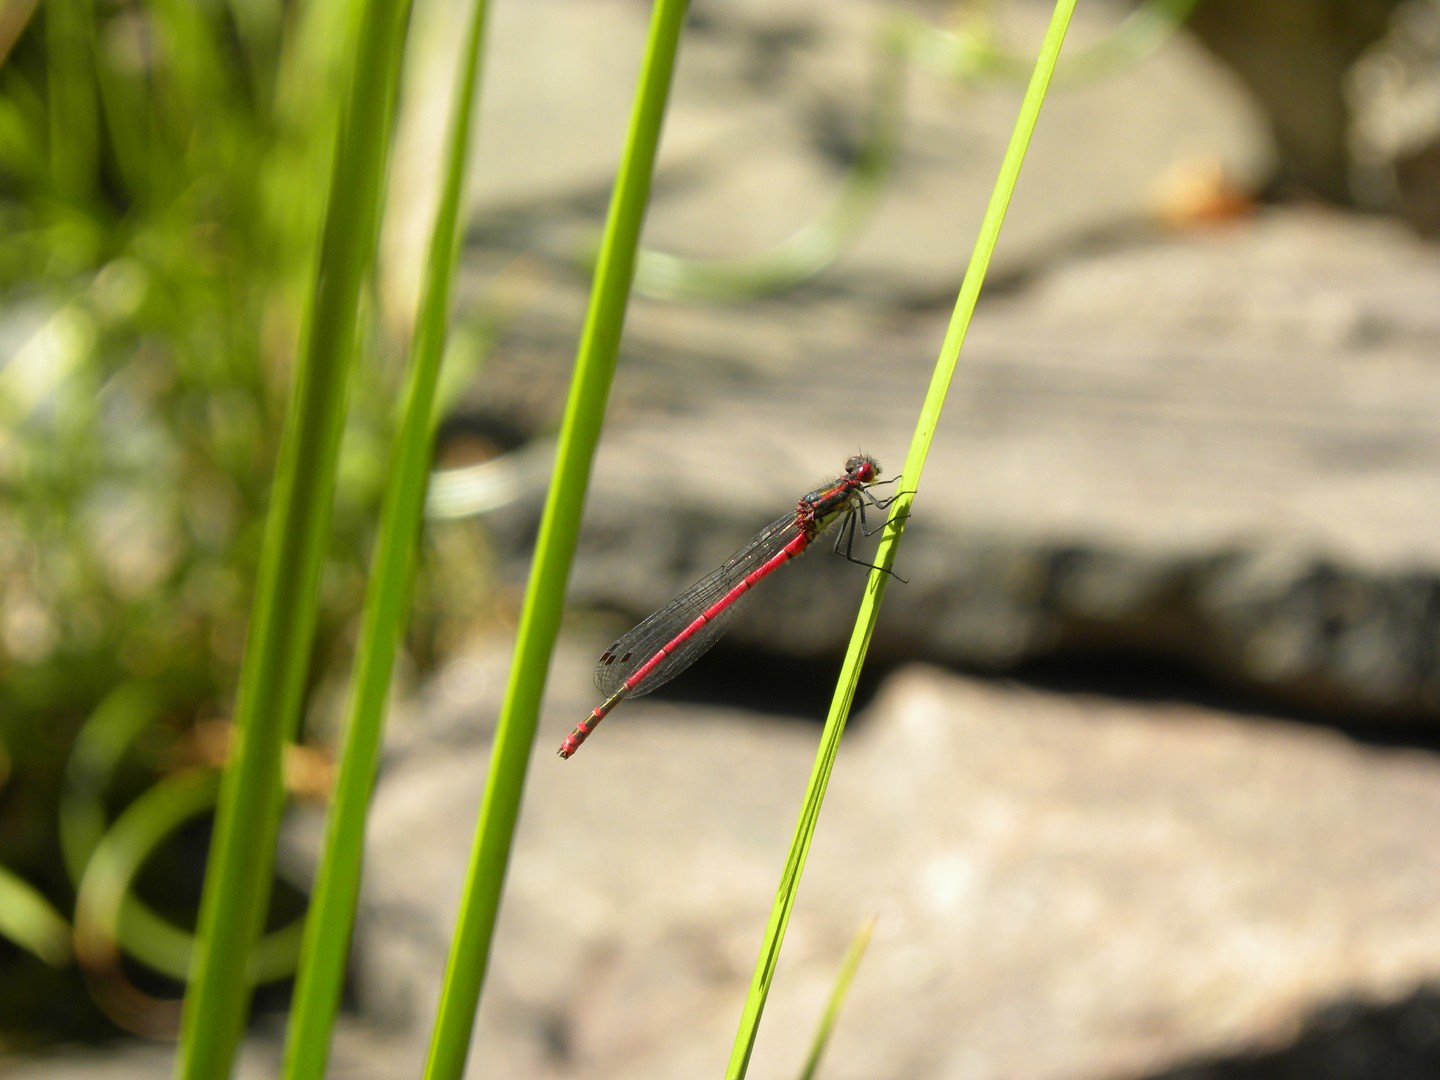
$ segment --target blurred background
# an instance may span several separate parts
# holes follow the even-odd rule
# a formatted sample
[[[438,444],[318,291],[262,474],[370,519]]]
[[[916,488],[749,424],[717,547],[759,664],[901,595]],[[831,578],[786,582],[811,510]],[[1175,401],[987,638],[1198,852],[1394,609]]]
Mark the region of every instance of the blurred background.
[[[754,1058],[754,1076],[795,1076],[848,940],[868,913],[880,919],[824,1068],[831,1077],[1424,1077],[1440,1075],[1440,859],[1424,840],[1440,806],[1440,250],[1440,5],[1430,0],[1121,1],[1081,4],[968,339],[890,590]],[[863,449],[898,469],[1050,5],[1041,1],[695,0],[684,42],[640,269],[472,1061],[477,1077],[711,1076],[726,1056],[864,575],[821,551],[772,578],[714,653],[651,699],[627,704],[572,763],[558,764],[553,747],[594,702],[587,674],[601,649]],[[264,512],[314,242],[346,5],[159,5],[9,2],[0,12],[0,831],[0,1064],[9,1076],[166,1074]],[[456,908],[526,567],[649,12],[634,0],[501,0],[493,6],[473,198],[418,597],[376,802],[350,995],[333,1074],[375,1078],[418,1072]],[[286,774],[294,798],[243,1075],[275,1074],[298,917],[311,872],[434,188],[462,9],[418,4],[366,356],[351,410],[305,737]],[[135,884],[108,923],[95,910],[119,864]],[[186,18],[219,23],[220,56],[187,48]]]

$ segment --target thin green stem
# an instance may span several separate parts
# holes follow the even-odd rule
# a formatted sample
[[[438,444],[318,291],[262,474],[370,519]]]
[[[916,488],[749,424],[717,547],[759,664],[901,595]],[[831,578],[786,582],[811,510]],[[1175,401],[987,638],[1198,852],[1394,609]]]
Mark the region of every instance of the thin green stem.
[[[877,921],[877,916],[873,914],[866,918],[852,940],[844,958],[818,1028],[805,1064],[800,1075],[800,1080],[812,1080],[818,1072],[820,1061],[827,1046],[840,1010],[857,973]]]
[[[609,393],[634,272],[639,236],[648,204],[654,164],[687,7],[687,0],[655,0],[627,141],[618,172],[559,441],[554,472],[543,515],[519,626],[514,661],[498,726],[457,927],[447,968],[425,1072],[426,1080],[453,1080],[462,1074],[469,1049],[470,1033],[485,977],[529,759],[537,730],[539,708],[563,608],[566,582],[576,546],[589,475]]]
[[[49,902],[40,891],[4,866],[0,866],[0,937],[20,946],[51,967],[60,968],[72,962],[72,930],[64,918]]]
[[[967,268],[904,466],[902,491],[893,505],[859,611],[827,720],[737,1033],[726,1076],[734,1079],[745,1075],[812,840],[863,660],[871,638],[899,540],[919,482],[943,403],[958,362],[959,353],[1073,12],[1074,0],[1057,1]]]
[[[235,746],[223,780],[200,916],[200,945],[184,1011],[176,1075],[194,1080],[212,1080],[229,1075],[250,1002],[249,958],[268,906],[275,843],[282,803],[281,750],[297,730],[317,615],[319,580],[331,517],[339,443],[356,343],[361,286],[372,265],[409,2],[374,2],[366,8],[349,88],[347,118],[337,148],[321,256],[295,392],[282,441],[237,703]]]
[[[360,882],[366,817],[378,765],[387,701],[407,608],[433,443],[435,394],[444,351],[452,285],[459,247],[461,208],[485,34],[488,0],[475,0],[466,41],[465,60],[456,84],[443,187],[432,234],[424,289],[413,344],[413,362],[400,429],[395,444],[359,646],[343,754],[328,823],[327,840],[307,921],[305,947],[293,1002],[284,1073],[291,1080],[323,1077],[340,999]]]

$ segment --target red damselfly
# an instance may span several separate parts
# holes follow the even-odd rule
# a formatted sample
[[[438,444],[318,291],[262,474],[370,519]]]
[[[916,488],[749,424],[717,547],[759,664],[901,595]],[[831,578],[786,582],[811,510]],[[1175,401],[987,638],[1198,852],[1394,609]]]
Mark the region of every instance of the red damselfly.
[[[647,694],[682,673],[715,643],[754,586],[789,561],[804,553],[821,533],[843,519],[834,550],[852,562],[870,567],[852,552],[857,523],[863,533],[866,505],[884,511],[896,498],[878,499],[869,488],[877,482],[881,468],[874,458],[860,453],[847,460],[843,476],[801,497],[795,509],[762,530],[719,567],[612,644],[601,657],[594,671],[594,684],[606,699],[589,713],[558,748],[559,757],[569,758],[610,712],[625,698]]]

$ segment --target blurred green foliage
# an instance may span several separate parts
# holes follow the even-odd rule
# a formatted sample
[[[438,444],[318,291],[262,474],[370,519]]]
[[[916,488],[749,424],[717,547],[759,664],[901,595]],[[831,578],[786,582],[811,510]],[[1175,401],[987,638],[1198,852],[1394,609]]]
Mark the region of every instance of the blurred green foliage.
[[[67,968],[69,931],[91,991],[111,1018],[148,1031],[142,998],[156,983],[105,955],[112,942],[84,920],[86,909],[150,934],[149,950],[131,949],[159,973],[184,971],[189,941],[156,920],[187,921],[175,903],[153,912],[115,894],[94,866],[105,863],[110,883],[169,876],[153,895],[184,896],[199,876],[202,838],[186,835],[194,865],[148,859],[152,845],[207,806],[224,746],[194,721],[226,714],[241,657],[266,503],[324,209],[346,55],[359,5],[342,0],[15,0],[0,3],[0,693],[0,1054],[19,1043],[107,1030],[99,1014],[74,1007],[83,981]],[[899,123],[898,78],[907,62],[963,80],[1028,71],[999,46],[909,20],[889,25],[871,132],[839,208],[772,256],[737,266],[666,265],[677,294],[719,280],[738,295],[781,287],[815,273],[851,240],[887,174]],[[312,679],[346,655],[346,633],[357,612],[400,378],[368,349],[354,385]],[[1148,0],[1093,59],[1092,68],[1123,61],[1186,13],[1195,0]],[[463,609],[484,582],[451,533],[440,544],[470,575],[415,598],[423,621]],[[262,966],[269,972],[290,963],[282,930]],[[102,990],[94,963],[110,963]]]
[[[61,860],[57,830],[68,762],[77,733],[109,693],[127,684],[159,685],[161,733],[137,740],[126,756],[129,777],[111,785],[112,812],[194,753],[182,732],[229,700],[240,661],[263,516],[311,267],[337,121],[340,63],[355,5],[52,0],[42,5],[9,4],[0,26],[0,636],[0,866],[68,914],[78,885]],[[367,362],[356,388],[321,614],[319,665],[333,656],[362,601],[363,569],[391,424],[396,374]],[[21,1031],[33,1038],[66,1013],[49,995],[66,992],[39,959],[0,941],[0,1049]]]

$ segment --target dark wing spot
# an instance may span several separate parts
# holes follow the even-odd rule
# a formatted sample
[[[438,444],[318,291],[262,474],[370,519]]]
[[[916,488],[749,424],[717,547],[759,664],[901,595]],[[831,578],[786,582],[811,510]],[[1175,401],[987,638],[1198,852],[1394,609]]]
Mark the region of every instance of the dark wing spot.
[[[617,656],[615,650],[622,644],[618,641],[610,646],[601,656],[599,663],[606,666],[610,666],[617,662],[624,663],[628,662],[633,655],[633,651],[627,651],[622,655]]]

